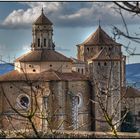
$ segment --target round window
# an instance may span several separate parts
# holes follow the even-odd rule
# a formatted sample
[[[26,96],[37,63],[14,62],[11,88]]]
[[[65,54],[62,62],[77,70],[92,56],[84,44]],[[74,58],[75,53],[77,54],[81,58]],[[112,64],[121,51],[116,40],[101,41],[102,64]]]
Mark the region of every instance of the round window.
[[[25,107],[28,107],[29,103],[29,101],[28,97],[24,96],[22,98],[21,96],[20,103],[21,105]]]
[[[30,101],[28,96],[26,95],[21,95],[17,98],[18,102],[18,103],[20,106],[21,107],[25,109],[27,109],[29,107]]]

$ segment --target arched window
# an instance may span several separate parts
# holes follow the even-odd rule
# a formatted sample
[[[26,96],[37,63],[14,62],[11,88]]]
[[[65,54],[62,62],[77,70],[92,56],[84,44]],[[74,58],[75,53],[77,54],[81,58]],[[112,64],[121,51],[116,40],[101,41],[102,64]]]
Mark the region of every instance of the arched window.
[[[84,72],[83,67],[81,70],[82,75]]]
[[[38,47],[40,47],[40,39],[38,37]]]
[[[89,48],[87,48],[88,53],[89,52]]]
[[[78,67],[78,72],[80,72],[80,69]]]
[[[108,63],[104,62],[104,66],[107,66],[107,64]]]
[[[79,126],[79,122],[78,111],[81,106],[82,106],[83,102],[82,94],[81,93],[77,93],[77,94],[72,96],[72,121],[73,129],[77,129]]]
[[[99,67],[101,65],[99,61],[98,64]]]

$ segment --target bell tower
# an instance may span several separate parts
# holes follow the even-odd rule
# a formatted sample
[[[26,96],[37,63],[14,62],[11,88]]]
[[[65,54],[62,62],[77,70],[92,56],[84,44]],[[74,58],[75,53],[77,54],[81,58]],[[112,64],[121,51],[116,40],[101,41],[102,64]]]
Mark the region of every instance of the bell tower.
[[[51,21],[46,17],[44,13],[43,8],[42,9],[41,14],[33,24],[32,27],[32,42],[31,49],[34,50],[46,49],[50,50],[54,50],[55,47],[53,41],[52,37],[53,35],[53,29],[52,25],[53,25]]]

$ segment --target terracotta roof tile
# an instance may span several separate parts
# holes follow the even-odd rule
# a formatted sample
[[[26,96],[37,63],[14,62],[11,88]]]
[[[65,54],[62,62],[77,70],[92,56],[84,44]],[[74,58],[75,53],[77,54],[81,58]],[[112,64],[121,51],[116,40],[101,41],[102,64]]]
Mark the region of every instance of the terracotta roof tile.
[[[45,50],[35,50],[31,51],[24,55],[20,57],[15,60],[17,63],[17,61],[24,62],[38,62],[43,61],[41,62],[46,61],[57,61],[55,62],[61,61],[65,62],[66,61],[71,62],[73,61],[69,58],[53,50],[47,50],[43,49]]]
[[[103,49],[98,52],[100,53],[98,53],[93,57],[88,60],[90,60],[94,61],[95,60],[100,60],[98,61],[104,60],[102,61],[107,60],[120,60],[121,58],[121,56],[116,54],[112,54],[112,52],[110,55],[104,47]]]
[[[16,70],[14,70],[10,72],[0,76],[0,82],[6,82],[21,81],[29,81],[27,80],[36,81],[58,81],[63,80],[61,81],[65,80],[72,81],[70,80],[75,81],[88,80],[86,76],[83,75],[76,72],[66,73],[61,73],[50,69],[50,70],[42,72],[43,73],[31,73],[27,74],[23,73],[20,73]]]
[[[83,45],[88,45],[86,46],[90,45],[88,46],[93,45],[122,45],[118,43],[113,40],[103,29],[99,26],[97,30],[96,29],[95,33],[91,34],[83,43],[78,45],[78,46]]]
[[[140,99],[140,90],[137,89],[132,87],[126,87],[128,88],[124,87],[122,89],[122,96],[126,97],[127,98],[135,98],[139,97]]]
[[[72,61],[72,62],[77,64],[77,63],[81,64],[85,64],[87,63],[83,61],[72,57],[70,58]]]
[[[52,25],[52,22],[45,16],[43,12],[42,13],[33,24],[36,25]]]

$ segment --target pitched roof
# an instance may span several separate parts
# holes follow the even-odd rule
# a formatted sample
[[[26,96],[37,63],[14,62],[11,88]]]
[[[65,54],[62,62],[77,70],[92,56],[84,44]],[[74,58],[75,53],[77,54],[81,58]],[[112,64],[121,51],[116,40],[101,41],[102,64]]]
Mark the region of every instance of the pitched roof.
[[[101,27],[100,25],[97,30],[96,29],[95,33],[91,34],[84,42],[78,45],[78,46],[81,45],[90,45],[88,46],[93,45],[122,45],[118,43],[113,40]]]
[[[43,73],[30,73],[26,74],[24,73],[20,73],[16,70],[14,70],[5,74],[0,76],[0,82],[6,82],[21,81],[31,81],[29,80],[34,81],[61,81],[65,80],[70,81],[79,81],[88,80],[87,77],[81,74],[76,72],[66,73],[61,73],[57,71],[55,71],[51,69],[50,70],[42,72]]]
[[[41,14],[33,24],[36,25],[52,25],[53,24],[44,14],[42,9],[42,13]]]
[[[96,55],[89,59],[90,60],[94,61],[95,60],[100,60],[98,61],[104,60],[102,61],[109,60],[120,60],[121,58],[121,56],[116,54],[111,54],[113,53],[109,54],[106,49],[107,48],[103,48],[103,49],[99,51],[100,52],[96,54]]]
[[[45,50],[33,50],[29,52],[24,55],[23,55],[15,60],[17,63],[17,61],[24,62],[35,62],[52,61],[50,62],[54,61],[57,62],[61,61],[66,62],[66,61],[69,62],[73,61],[69,58],[53,50],[47,50],[43,49]]]
[[[83,61],[72,57],[70,58],[74,64],[85,64],[87,63]]]
[[[122,90],[122,96],[126,97],[127,98],[138,98],[136,97],[140,98],[140,90],[137,89],[132,87],[123,87]]]

